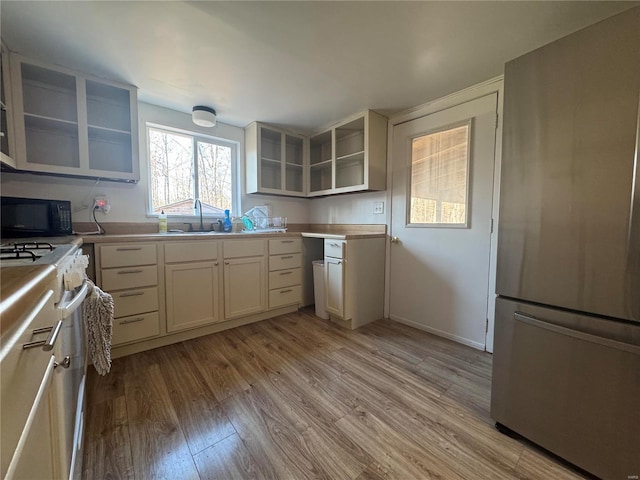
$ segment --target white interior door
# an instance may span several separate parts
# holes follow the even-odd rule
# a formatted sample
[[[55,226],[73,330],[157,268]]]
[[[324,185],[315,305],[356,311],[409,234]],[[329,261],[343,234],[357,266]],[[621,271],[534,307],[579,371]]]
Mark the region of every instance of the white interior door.
[[[390,257],[390,318],[481,349],[485,349],[490,264],[491,228],[497,108],[497,94],[493,93],[441,111],[395,126],[393,136],[391,234],[393,238]]]

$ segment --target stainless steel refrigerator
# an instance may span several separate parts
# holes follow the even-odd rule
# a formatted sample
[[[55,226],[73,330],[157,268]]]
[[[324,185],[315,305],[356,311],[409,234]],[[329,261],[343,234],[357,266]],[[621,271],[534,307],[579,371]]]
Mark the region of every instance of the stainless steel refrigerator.
[[[640,137],[640,7],[635,7],[505,64],[505,98],[498,248],[497,291],[491,414],[500,428],[506,427],[585,470],[605,479],[639,478],[640,474]]]

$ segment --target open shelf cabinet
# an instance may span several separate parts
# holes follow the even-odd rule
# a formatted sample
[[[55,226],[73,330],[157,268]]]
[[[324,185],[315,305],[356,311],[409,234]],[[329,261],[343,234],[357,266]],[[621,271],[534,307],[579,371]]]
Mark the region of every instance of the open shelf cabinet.
[[[370,190],[385,190],[386,184],[387,119],[372,111],[367,111],[350,118],[325,131],[311,137],[310,142],[309,196],[316,196]]]
[[[51,66],[11,53],[12,95],[14,110],[16,164],[18,169],[60,175],[82,176],[132,182],[139,181],[137,111],[137,93],[134,87],[91,77],[59,67]]]
[[[265,193],[292,196],[306,196],[305,178],[306,152],[306,137],[258,122],[254,122],[245,128],[246,167],[246,175],[247,193]]]

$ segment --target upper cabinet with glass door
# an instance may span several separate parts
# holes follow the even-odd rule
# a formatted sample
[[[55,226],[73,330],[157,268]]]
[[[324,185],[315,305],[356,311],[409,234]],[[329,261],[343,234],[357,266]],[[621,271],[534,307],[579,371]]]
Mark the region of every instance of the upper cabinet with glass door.
[[[137,113],[137,92],[135,87],[94,78],[65,69],[51,66],[13,54],[11,62],[17,169],[61,175],[81,176],[133,182],[139,181]]]
[[[0,134],[0,161],[3,165],[15,168],[16,164],[13,152],[13,144],[12,103],[9,78],[9,59],[8,52],[3,44],[1,45],[0,62]]]
[[[309,196],[317,196],[368,190],[385,190],[386,183],[387,119],[371,110],[350,118],[328,130],[310,138],[309,187]]]
[[[247,193],[262,193],[302,197],[306,195],[305,180],[305,156],[306,138],[259,122],[254,122],[245,128],[246,168]]]

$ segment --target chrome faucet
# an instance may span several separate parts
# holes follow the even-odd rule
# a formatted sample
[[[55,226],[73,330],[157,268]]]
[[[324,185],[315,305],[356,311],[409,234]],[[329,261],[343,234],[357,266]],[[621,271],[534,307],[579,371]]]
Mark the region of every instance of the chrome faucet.
[[[199,207],[200,224],[199,229],[199,231],[204,231],[202,207],[201,201],[198,199],[195,200],[194,208],[195,208],[197,212]]]

